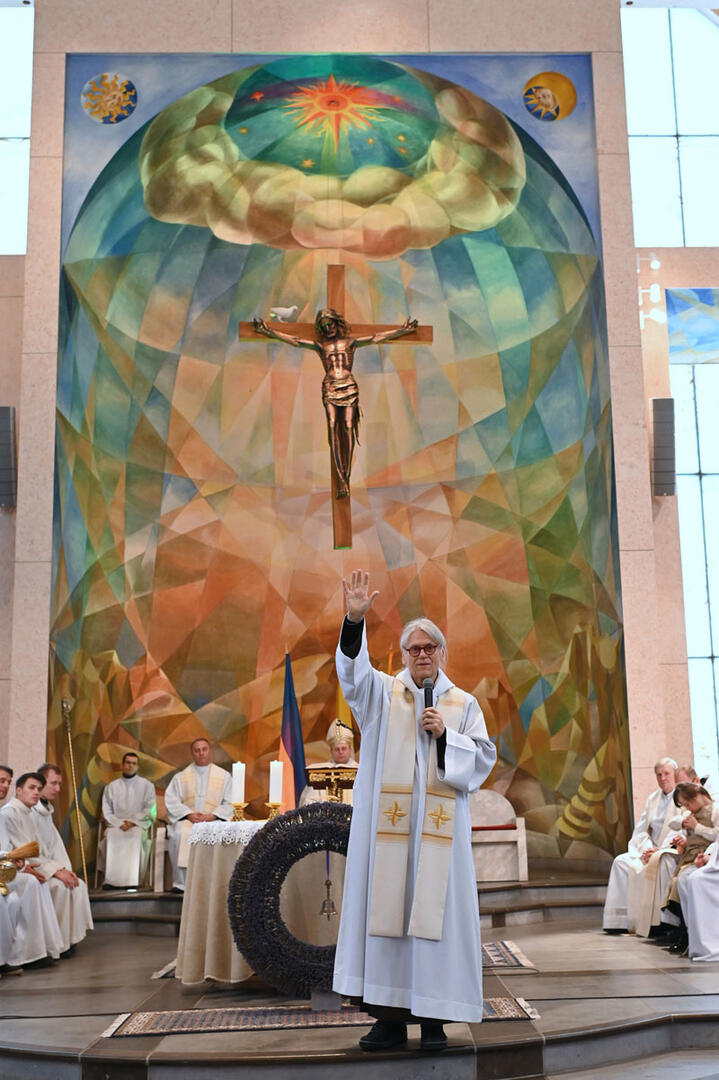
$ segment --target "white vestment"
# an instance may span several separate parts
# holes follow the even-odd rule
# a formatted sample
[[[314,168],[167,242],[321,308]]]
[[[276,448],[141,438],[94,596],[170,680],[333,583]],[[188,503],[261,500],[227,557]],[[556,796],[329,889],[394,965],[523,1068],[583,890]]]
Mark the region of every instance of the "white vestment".
[[[662,920],[669,921],[666,913],[662,916],[661,907],[667,886],[675,870],[678,855],[670,845],[671,838],[678,833],[680,812],[674,804],[672,793],[665,794],[658,787],[649,795],[643,812],[633,831],[628,850],[614,859],[608,883],[602,925],[606,929],[626,929],[646,934],[651,925],[658,925]],[[653,847],[658,849],[647,865],[642,862],[641,853]]]
[[[329,802],[329,793],[328,789],[316,789],[308,785],[302,791],[298,805],[301,807],[313,803],[322,802],[320,803]],[[332,760],[310,764],[307,768],[333,768],[358,769],[358,764],[352,756],[349,761],[344,765],[340,765]],[[342,791],[342,801],[346,804],[353,805],[353,789],[349,788]]]
[[[362,755],[354,788],[354,802],[333,985],[335,992],[363,998],[366,1003],[409,1009],[415,1017],[473,1022],[482,1021],[481,943],[476,880],[472,857],[468,794],[478,788],[492,768],[497,757],[476,700],[467,693],[458,730],[446,729],[445,767],[438,777],[456,790],[455,820],[441,939],[410,937],[406,932],[413,900],[419,857],[431,736],[420,728],[419,719],[424,708],[424,694],[405,669],[398,677],[413,694],[417,727],[405,900],[404,935],[400,937],[373,936],[367,930],[374,865],[375,841],[389,715],[394,678],[371,668],[364,627],[360,652],[354,661],[337,650],[336,663],[342,690],[362,732]],[[443,695],[455,687],[441,670],[435,684],[435,704],[441,714]]]
[[[3,809],[2,814],[7,816],[8,837],[13,848],[37,838],[40,846],[39,857],[27,861],[34,866],[46,877],[61,934],[63,952],[83,939],[93,925],[87,886],[81,879],[76,887],[70,888],[54,876],[59,869],[72,869],[69,858],[61,838],[53,822],[51,806],[46,807],[40,802],[35,808],[26,807],[18,798],[13,798]]]
[[[186,819],[189,814],[196,812],[212,813],[217,819],[230,820],[234,811],[231,802],[231,774],[216,765],[198,766],[193,763],[173,777],[165,791],[165,803],[169,825],[168,833],[169,851],[173,872],[173,887],[184,890],[189,851],[188,839],[193,824]]]
[[[698,961],[719,961],[719,921],[716,914],[719,909],[719,842],[713,842],[706,851],[709,860],[702,868],[691,868],[679,875],[678,886],[682,911],[688,930],[689,958]]]
[[[13,932],[12,945],[6,963],[19,967],[47,957],[57,959],[63,950],[62,938],[49,887],[33,876],[21,870],[13,881],[8,884],[9,896],[5,899],[13,916]],[[10,842],[7,827],[7,817],[0,812],[0,852],[5,852],[16,846]]]
[[[121,776],[107,785],[103,793],[102,812],[107,825],[103,840],[104,881],[109,885],[130,887],[137,886],[143,881],[151,850],[151,836],[152,816],[155,805],[155,789],[151,782],[139,776],[128,777]],[[123,831],[121,827],[124,821],[132,821],[135,827]]]

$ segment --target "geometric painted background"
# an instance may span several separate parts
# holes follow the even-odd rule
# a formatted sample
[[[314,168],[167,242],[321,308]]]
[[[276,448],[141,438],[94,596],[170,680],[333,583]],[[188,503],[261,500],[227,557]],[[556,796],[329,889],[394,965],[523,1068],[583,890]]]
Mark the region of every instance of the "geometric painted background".
[[[88,834],[94,828],[101,791],[128,746],[139,750],[142,771],[162,787],[188,758],[187,742],[204,732],[217,742],[217,760],[248,762],[248,795],[259,813],[279,739],[284,651],[289,649],[309,757],[335,714],[336,680],[333,657],[342,610],[340,578],[355,566],[367,567],[380,594],[368,623],[372,659],[385,670],[399,669],[398,634],[403,622],[424,612],[447,630],[450,676],[478,696],[499,756],[488,784],[506,795],[526,818],[532,855],[601,865],[625,846],[629,824],[629,773],[608,367],[601,265],[593,234],[597,217],[590,65],[586,57],[530,58],[528,74],[563,64],[580,92],[576,114],[550,124],[536,108],[512,119],[501,91],[476,93],[489,70],[500,88],[510,60],[497,57],[400,58],[316,54],[253,61],[227,56],[228,70],[150,111],[98,170],[69,226],[63,261],[58,379],[50,755],[65,757],[58,702],[65,693],[74,699],[75,748]],[[325,302],[326,266],[345,265],[348,322],[397,323],[410,316],[434,327],[434,344],[363,348],[354,362],[364,416],[352,474],[353,551],[333,551],[328,453],[318,356],[278,344],[237,341],[237,324],[276,305],[298,307],[296,319],[308,322]],[[85,164],[72,154],[72,133],[81,123],[104,137],[68,92],[65,209]],[[582,176],[571,184],[556,160],[581,162]],[[96,70],[112,70],[113,58],[101,57]]]

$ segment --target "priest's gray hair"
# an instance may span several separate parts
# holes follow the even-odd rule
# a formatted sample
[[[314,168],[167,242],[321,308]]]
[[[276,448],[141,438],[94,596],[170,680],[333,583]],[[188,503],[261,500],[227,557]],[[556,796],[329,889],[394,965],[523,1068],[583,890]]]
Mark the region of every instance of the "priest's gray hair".
[[[400,646],[404,651],[407,647],[407,643],[412,633],[417,630],[422,630],[438,645],[446,658],[448,653],[446,640],[440,629],[429,619],[425,617],[420,617],[411,621],[404,626],[400,638]]]
[[[676,772],[678,768],[677,762],[670,757],[663,757],[656,762],[654,766],[654,771],[657,772],[659,768],[668,765],[672,767]]]

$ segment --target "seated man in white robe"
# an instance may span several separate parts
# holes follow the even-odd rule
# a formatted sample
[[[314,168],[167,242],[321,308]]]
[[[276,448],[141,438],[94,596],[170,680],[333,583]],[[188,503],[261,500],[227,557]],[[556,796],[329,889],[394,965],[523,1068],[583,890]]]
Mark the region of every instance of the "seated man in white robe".
[[[93,926],[87,887],[72,870],[69,857],[53,821],[51,803],[61,789],[62,778],[55,766],[48,766],[48,774],[36,773],[25,774],[17,780],[16,795],[1,811],[7,830],[7,839],[12,847],[17,847],[34,839],[38,841],[40,848],[39,857],[27,860],[25,870],[48,888],[59,927],[61,939],[61,954],[69,954]],[[48,806],[40,802],[42,792],[48,796]]]
[[[666,889],[676,866],[676,854],[671,844],[677,833],[677,810],[672,797],[675,785],[676,761],[665,756],[655,764],[657,787],[648,797],[642,814],[633,831],[627,852],[614,858],[608,884],[603,916],[603,927],[606,933],[638,932],[646,935],[652,926],[659,926],[661,922],[661,906]]]
[[[19,871],[14,880],[8,883],[9,894],[5,903],[12,916],[13,935],[8,957],[4,962],[9,970],[18,971],[31,964],[35,966],[46,966],[58,959],[62,950],[62,940],[59,926],[48,887],[31,874],[22,861],[17,863]],[[8,766],[0,764],[0,802],[5,802],[13,775],[13,770]],[[7,828],[7,819],[0,811],[0,858],[14,847],[9,838]]]
[[[194,823],[219,819],[231,820],[233,811],[231,800],[231,774],[211,762],[211,748],[208,740],[203,737],[194,740],[190,747],[193,761],[189,766],[172,778],[165,792],[165,803],[169,825],[169,851],[173,874],[173,891],[184,891],[187,866],[189,859],[189,835]]]
[[[326,740],[330,749],[330,759],[322,762],[312,764],[311,768],[330,768],[334,766],[341,766],[348,769],[357,769],[358,765],[354,755],[354,735],[353,730],[336,718],[330,726],[327,733]],[[300,797],[299,805],[304,806],[309,803],[329,801],[329,789],[316,789],[307,784]],[[342,801],[351,805],[353,801],[352,787],[342,790]]]
[[[333,985],[335,991],[359,1000],[377,1022],[359,1044],[364,1051],[383,1050],[405,1045],[408,1022],[421,1024],[421,1049],[438,1051],[446,1045],[443,1021],[481,1022],[483,1014],[481,942],[468,796],[487,778],[497,758],[476,699],[454,685],[440,667],[448,658],[444,636],[431,620],[420,618],[405,626],[400,639],[404,668],[396,678],[371,667],[363,622],[378,593],[369,593],[369,575],[356,570],[344,586],[346,611],[335,660],[342,690],[362,733],[362,752],[356,783]]]
[[[679,766],[676,773],[676,784],[683,783],[690,783],[702,785],[715,802],[719,802],[719,792],[711,776],[699,777],[693,765],[686,765],[684,766]]]
[[[104,885],[119,888],[137,887],[144,879],[151,851],[151,830],[155,807],[155,789],[152,783],[138,775],[139,759],[135,751],[127,751],[122,758],[122,776],[109,783],[103,792],[102,811],[106,826],[103,842]]]
[[[678,881],[678,888],[683,916],[687,926],[688,936],[688,956],[695,961],[719,961],[719,921],[716,916],[719,906],[719,841],[715,841],[704,852],[697,855],[694,867],[681,875]]]

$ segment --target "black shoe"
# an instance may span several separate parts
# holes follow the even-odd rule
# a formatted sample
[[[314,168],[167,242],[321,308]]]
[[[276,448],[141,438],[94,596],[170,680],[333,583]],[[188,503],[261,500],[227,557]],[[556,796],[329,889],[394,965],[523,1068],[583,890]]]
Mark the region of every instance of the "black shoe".
[[[603,933],[610,935],[618,935],[627,934],[629,931],[625,928],[603,928]]]
[[[668,929],[661,935],[651,939],[651,944],[662,947],[667,947],[676,943],[681,936],[681,931],[679,927]]]
[[[405,1022],[377,1020],[369,1032],[359,1039],[359,1047],[364,1051],[368,1052],[385,1050],[405,1045],[407,1041],[407,1028]]]
[[[688,948],[688,934],[685,933],[673,944],[669,947],[668,952],[673,955],[683,955]]]
[[[22,975],[24,970],[22,966],[6,964],[1,966],[0,967],[0,975],[6,976]]]
[[[54,966],[55,962],[49,955],[32,962],[25,964],[24,967],[26,970],[30,970],[50,968]]]
[[[421,1023],[421,1034],[420,1049],[427,1051],[436,1051],[443,1050],[447,1045],[447,1037],[445,1033],[441,1022]]]
[[[71,957],[75,955],[77,949],[76,945],[73,944],[66,950],[60,954],[60,959],[66,959]]]

